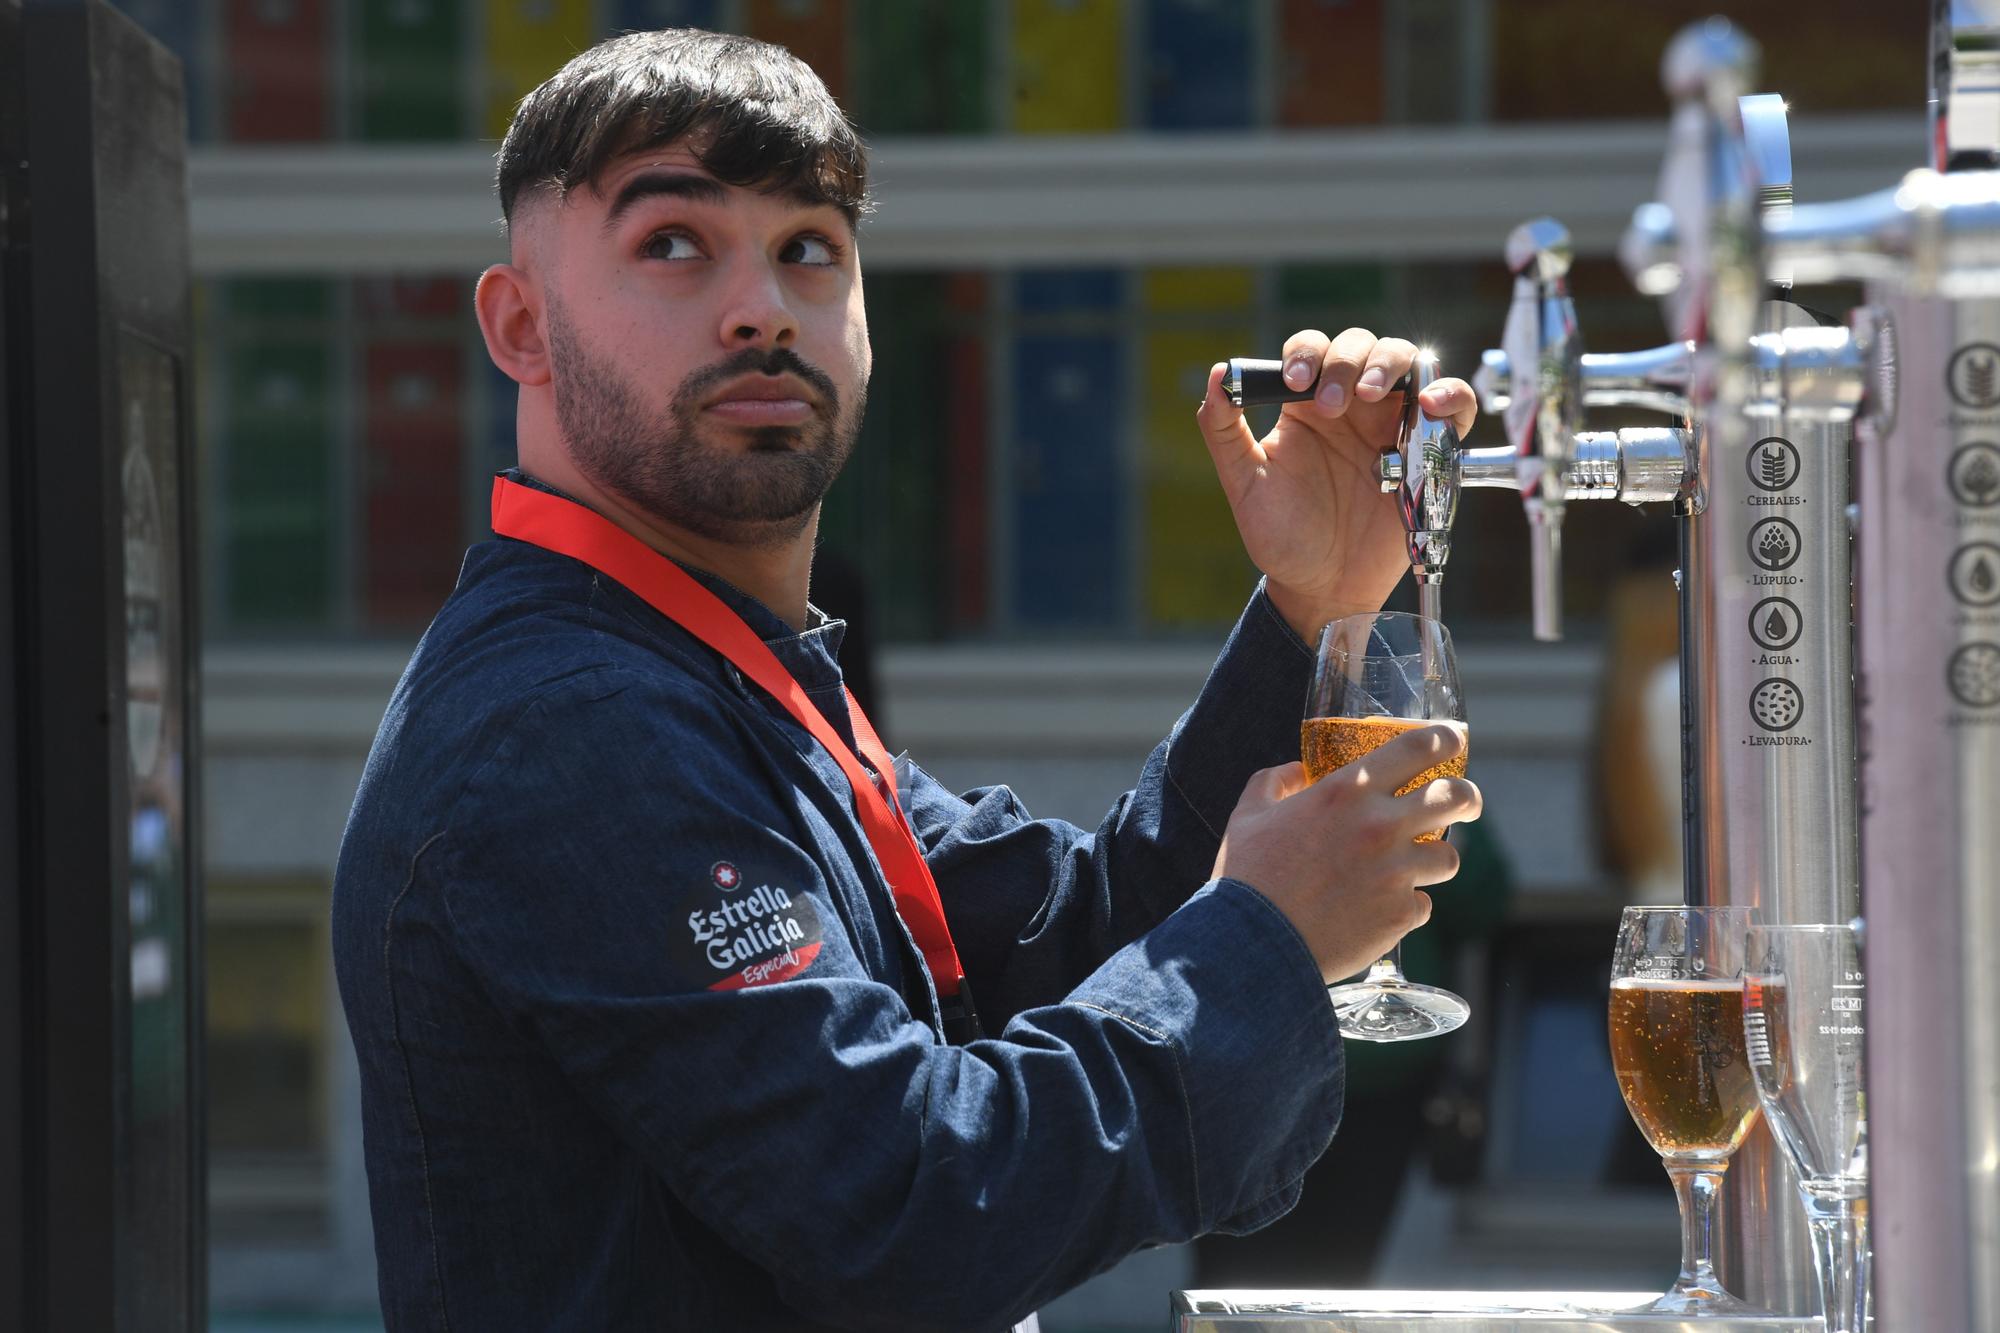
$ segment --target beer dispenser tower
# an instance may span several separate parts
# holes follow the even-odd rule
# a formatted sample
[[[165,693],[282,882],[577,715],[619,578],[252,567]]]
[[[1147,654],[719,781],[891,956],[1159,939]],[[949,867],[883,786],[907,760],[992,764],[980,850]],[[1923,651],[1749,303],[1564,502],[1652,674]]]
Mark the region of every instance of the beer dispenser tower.
[[[1661,186],[1671,204],[1642,208],[1658,235],[1635,255],[1640,289],[1662,297],[1681,341],[1637,353],[1585,356],[1566,286],[1570,238],[1553,218],[1522,224],[1505,247],[1516,285],[1500,349],[1485,353],[1476,380],[1485,409],[1501,415],[1510,445],[1464,452],[1451,463],[1463,484],[1518,489],[1530,523],[1535,637],[1560,638],[1560,520],[1566,504],[1582,500],[1669,501],[1679,521],[1685,895],[1690,903],[1756,907],[1767,922],[1845,922],[1859,909],[1848,531],[1849,451],[1861,385],[1848,330],[1819,327],[1810,312],[1773,296],[1754,258],[1729,268],[1727,260],[1754,248],[1760,216],[1781,217],[1790,205],[1789,152],[1781,98],[1747,96],[1754,48],[1726,24],[1692,28],[1668,49],[1663,74],[1676,105]],[[1795,1178],[1761,1123],[1733,1157],[1719,1205],[1718,1268],[1727,1288],[1753,1305],[1794,1316],[1812,1313],[1818,1293]],[[1612,405],[1660,410],[1686,424],[1606,433],[1578,430],[1586,407]],[[1403,469],[1394,455],[1384,460],[1385,488]]]
[[[1502,349],[1487,355],[1478,381],[1512,443],[1496,449],[1409,452],[1384,459],[1384,489],[1407,488],[1410,465],[1442,496],[1470,484],[1518,489],[1532,509],[1537,635],[1559,632],[1555,571],[1562,507],[1589,498],[1671,501],[1681,521],[1683,764],[1689,901],[1750,905],[1775,922],[1845,921],[1863,907],[1868,1017],[1867,1080],[1875,1325],[1889,1333],[2000,1329],[2000,101],[2000,3],[1933,0],[1932,168],[1912,172],[1899,186],[1851,201],[1785,207],[1769,105],[1742,103],[1756,61],[1753,45],[1719,18],[1683,31],[1662,64],[1674,108],[1660,202],[1640,208],[1622,251],[1642,290],[1665,296],[1679,341],[1643,353],[1585,357],[1566,292],[1567,237],[1547,219],[1517,229],[1507,249],[1517,282]],[[1745,1144],[1728,1172],[1722,1276],[1732,1292],[1789,1320],[1714,1319],[1714,1328],[1801,1326],[1816,1297],[1797,1195],[1768,1136]],[[1178,1300],[1183,1333],[1228,1326],[1347,1328],[1482,1328],[1448,1308],[1507,1314],[1506,1328],[1529,1328],[1553,1296],[1522,1316],[1515,1294],[1492,1293],[1473,1306],[1403,1301],[1401,1315],[1353,1317],[1346,1307],[1308,1300]],[[1770,296],[1771,280],[1865,282],[1867,303],[1835,329]],[[1576,429],[1586,406],[1615,403],[1686,415],[1677,426],[1594,434]],[[1647,1316],[1608,1314],[1591,1328],[1653,1327]],[[1848,440],[1855,439],[1854,509],[1847,507]]]

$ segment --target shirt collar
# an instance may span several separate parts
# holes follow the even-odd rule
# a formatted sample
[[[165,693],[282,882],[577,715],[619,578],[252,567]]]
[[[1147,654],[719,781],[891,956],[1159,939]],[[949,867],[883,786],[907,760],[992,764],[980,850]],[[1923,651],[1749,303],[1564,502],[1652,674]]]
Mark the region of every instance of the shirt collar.
[[[843,679],[837,656],[844,640],[846,621],[829,617],[818,608],[808,604],[806,628],[797,632],[765,604],[712,573],[675,560],[676,564],[710,591],[752,629],[803,688],[812,691],[840,685]],[[514,467],[500,473],[508,480],[583,505],[582,501]]]

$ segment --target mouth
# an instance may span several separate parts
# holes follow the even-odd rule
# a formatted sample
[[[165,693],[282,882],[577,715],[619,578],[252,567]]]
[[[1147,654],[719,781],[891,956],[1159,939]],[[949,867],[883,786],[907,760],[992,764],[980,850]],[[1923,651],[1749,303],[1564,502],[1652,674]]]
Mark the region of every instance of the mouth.
[[[791,375],[772,376],[757,374],[730,381],[709,398],[703,407],[704,411],[729,423],[747,426],[796,425],[811,419],[817,407],[817,396],[799,380]]]

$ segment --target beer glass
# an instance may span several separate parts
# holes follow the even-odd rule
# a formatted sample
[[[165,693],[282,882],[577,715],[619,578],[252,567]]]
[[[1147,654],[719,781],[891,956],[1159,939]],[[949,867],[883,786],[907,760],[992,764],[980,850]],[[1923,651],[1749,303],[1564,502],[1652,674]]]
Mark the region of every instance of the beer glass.
[[[1627,1108],[1673,1179],[1681,1213],[1682,1257],[1678,1280],[1650,1309],[1689,1315],[1756,1312],[1722,1288],[1712,1266],[1713,1211],[1728,1160],[1756,1120],[1759,1104],[1744,1045],[1742,977],[1746,931],[1753,914],[1746,907],[1629,907],[1623,910],[1615,949],[1609,1003],[1611,1061]]]
[[[1329,624],[1321,635],[1314,676],[1301,732],[1303,764],[1313,782],[1411,729],[1442,722],[1464,729],[1465,717],[1451,637],[1439,621],[1407,613],[1385,612],[1344,617]],[[1465,1001],[1448,991],[1408,980],[1401,971],[1399,945],[1371,967],[1362,979],[1332,987],[1329,992],[1343,1036],[1366,1041],[1391,1042],[1439,1035],[1463,1025],[1470,1011]],[[1440,777],[1466,775],[1466,752],[1424,771],[1394,793],[1403,796]],[[1417,841],[1438,841],[1443,829],[1422,835]]]
[[[1862,967],[1856,930],[1843,925],[1752,926],[1747,932],[1743,1014],[1748,1058],[1764,1113],[1797,1173],[1810,1229],[1827,1333],[1865,1333],[1868,1316],[1867,1154],[1863,1067],[1865,1017]]]

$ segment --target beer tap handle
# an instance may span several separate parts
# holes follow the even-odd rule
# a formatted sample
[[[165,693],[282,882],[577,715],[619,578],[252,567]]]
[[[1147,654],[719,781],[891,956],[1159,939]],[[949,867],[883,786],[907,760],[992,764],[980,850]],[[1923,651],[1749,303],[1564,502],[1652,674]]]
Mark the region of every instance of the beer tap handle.
[[[1669,343],[1655,348],[1623,353],[1584,353],[1581,358],[1582,397],[1585,408],[1626,407],[1654,411],[1679,418],[1687,412],[1686,388],[1693,350],[1691,343]],[[1494,348],[1482,353],[1482,364],[1473,381],[1482,412],[1493,415],[1503,414],[1511,402],[1511,361],[1504,349]]]
[[[1545,641],[1560,639],[1561,532],[1566,480],[1583,411],[1581,342],[1566,279],[1573,255],[1568,231],[1553,218],[1539,218],[1518,226],[1507,239],[1506,259],[1515,277],[1513,297],[1502,340],[1510,374],[1509,400],[1501,416],[1515,454],[1520,494],[1530,527],[1534,636]]]

